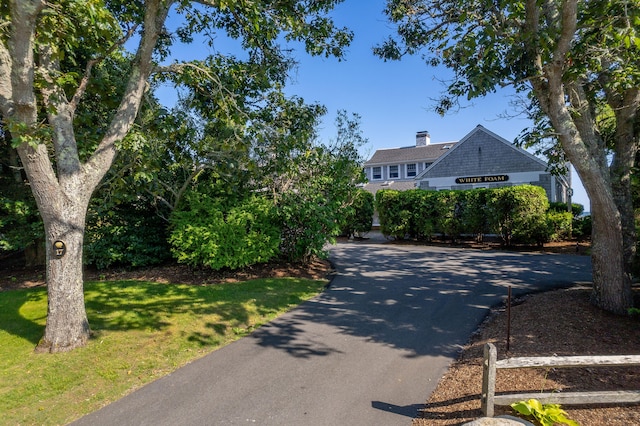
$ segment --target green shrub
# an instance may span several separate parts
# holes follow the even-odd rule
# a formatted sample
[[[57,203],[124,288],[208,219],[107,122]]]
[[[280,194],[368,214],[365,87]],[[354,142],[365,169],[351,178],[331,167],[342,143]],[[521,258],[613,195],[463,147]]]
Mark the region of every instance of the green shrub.
[[[546,213],[549,205],[544,188],[528,185],[521,186],[461,191],[426,191],[418,189],[405,191],[381,190],[376,195],[376,207],[380,219],[381,233],[399,239],[409,237],[428,240],[435,234],[441,234],[455,240],[462,234],[475,234],[480,241],[484,233],[491,232],[501,236],[505,245],[517,243],[544,243],[552,236],[559,238],[570,230],[570,219],[561,213],[552,213],[548,223]]]
[[[405,201],[410,195],[410,191],[401,192],[396,190],[389,190],[385,189],[377,192],[375,198],[375,203],[380,222],[380,230],[383,235],[387,236],[391,236],[397,239],[404,239],[409,233],[410,223],[411,217],[404,207]]]
[[[559,202],[551,202],[549,205],[549,210],[559,212],[568,212],[567,203]],[[572,203],[572,207],[571,212],[572,216],[578,218],[584,211],[584,205],[576,203]]]
[[[548,229],[548,241],[561,241],[570,238],[572,231],[572,222],[573,218],[572,213],[567,211],[561,212],[550,210],[546,213],[546,218]]]
[[[574,217],[572,223],[572,235],[577,238],[581,239],[585,239],[590,238],[592,231],[592,219],[590,215],[588,216]]]
[[[166,221],[160,218],[152,206],[132,203],[123,203],[103,211],[99,208],[90,209],[87,222],[85,234],[84,259],[85,263],[95,265],[99,270],[113,265],[139,267],[159,264],[171,258],[171,255],[167,241],[168,234]]]
[[[434,192],[434,208],[436,223],[436,230],[444,236],[455,240],[459,237],[463,230],[462,213],[462,191],[455,191],[442,191]]]
[[[171,217],[172,230],[169,241],[172,247],[172,253],[179,262],[198,267],[205,266],[216,270],[224,268],[235,269],[253,264],[267,262],[277,256],[280,239],[280,229],[277,225],[274,207],[271,201],[260,197],[251,197],[235,202],[228,199],[217,198],[195,192],[187,195],[183,208],[173,213]]]
[[[504,245],[508,246],[514,243],[522,243],[526,244],[535,243],[541,244],[548,240],[549,234],[546,221],[546,213],[549,205],[547,197],[543,188],[531,185],[520,185],[520,186],[496,188],[490,192],[487,201],[487,210],[490,229],[495,233],[501,236]]]
[[[349,237],[358,233],[364,233],[371,230],[374,211],[374,195],[363,189],[357,188],[350,204],[342,208],[339,219],[341,231],[341,234]]]
[[[408,232],[410,236],[419,240],[431,240],[432,236],[436,231],[436,208],[435,199],[436,193],[434,192],[416,189],[414,190],[406,191],[406,197],[405,206],[410,212],[410,220]]]
[[[0,251],[10,252],[14,251],[23,250],[34,243],[35,240],[44,240],[44,227],[36,206],[35,201],[32,197],[23,200],[4,197],[0,197]]]
[[[487,198],[490,190],[483,188],[479,188],[473,190],[461,191],[461,219],[463,232],[475,235],[478,242],[482,242],[484,234],[488,232],[489,223],[487,211]]]
[[[281,255],[292,262],[307,262],[314,256],[325,257],[327,253],[325,247],[327,242],[335,241],[335,237],[340,233],[340,227],[338,219],[338,209],[325,198],[321,193],[309,191],[283,193],[278,204],[278,222],[281,230],[279,247]]]

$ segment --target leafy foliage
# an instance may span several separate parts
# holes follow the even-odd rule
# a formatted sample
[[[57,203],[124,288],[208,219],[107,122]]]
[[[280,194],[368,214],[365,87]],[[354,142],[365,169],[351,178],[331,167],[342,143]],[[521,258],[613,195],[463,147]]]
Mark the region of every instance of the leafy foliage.
[[[0,253],[7,252],[19,251],[35,244],[41,243],[44,239],[44,229],[41,217],[38,213],[36,204],[31,194],[29,186],[25,183],[21,169],[21,165],[16,151],[11,145],[11,138],[4,125],[0,124]]]
[[[546,221],[548,228],[548,241],[560,241],[568,239],[571,236],[573,228],[573,217],[571,213],[566,211],[561,212],[549,210],[546,215]]]
[[[377,192],[375,203],[380,220],[381,232],[400,240],[407,237],[429,240],[436,233],[454,240],[462,234],[473,234],[481,238],[482,234],[490,232],[500,235],[505,245],[516,243],[536,243],[540,244],[549,240],[554,232],[560,233],[571,226],[571,217],[560,214],[561,220],[553,216],[547,217],[548,202],[545,191],[540,187],[529,185],[522,186],[460,191],[426,191],[418,189],[405,191],[383,190]]]
[[[385,189],[377,192],[375,198],[375,206],[379,216],[380,224],[380,230],[384,235],[391,236],[397,239],[404,239],[407,235],[411,233],[410,222],[410,218],[411,206],[406,204],[404,199],[410,197],[411,191],[406,191],[402,192],[398,191]]]
[[[575,218],[572,222],[572,235],[577,238],[587,238],[591,237],[592,233],[592,219],[590,215],[583,217]]]
[[[0,251],[9,252],[23,250],[37,240],[42,240],[43,236],[43,226],[35,205],[32,199],[21,200],[0,196]]]
[[[334,24],[328,13],[341,0],[235,1],[182,1],[62,0],[55,2],[1,2],[0,8],[4,23],[0,26],[0,113],[20,157],[39,209],[48,238],[62,237],[75,247],[83,244],[86,214],[91,197],[111,167],[121,146],[131,143],[142,152],[148,140],[138,133],[128,138],[153,75],[191,90],[203,89],[201,96],[211,95],[208,109],[222,118],[207,129],[218,144],[229,139],[229,133],[243,141],[246,135],[240,131],[253,117],[231,122],[230,117],[245,115],[242,71],[256,70],[261,87],[250,100],[259,105],[265,87],[280,92],[293,63],[292,43],[302,43],[309,54],[341,57],[352,38],[351,32]],[[81,250],[69,250],[66,259],[71,267],[48,269],[49,302],[63,308],[51,310],[40,349],[53,351],[70,350],[85,343],[90,335],[83,302]],[[213,56],[202,61],[167,62],[173,43],[207,43]],[[236,67],[234,59],[217,56],[214,42],[221,34],[239,40],[246,53],[248,66]],[[195,176],[187,175],[178,189],[171,187],[162,188],[173,196],[165,204],[174,209]],[[151,181],[157,170],[143,168],[133,182]],[[164,24],[170,14],[179,27],[175,34]],[[199,152],[197,164],[212,167],[212,160]],[[109,175],[110,182],[118,181],[123,175]],[[132,155],[131,159],[147,160],[144,155]]]
[[[464,201],[461,208],[462,224],[463,229],[472,234],[476,235],[476,239],[481,243],[483,236],[483,234],[486,233],[489,227],[489,219],[487,213],[487,197],[490,191],[481,187],[472,191],[465,191],[463,197]]]
[[[167,222],[162,220],[152,205],[143,201],[124,203],[116,205],[96,205],[90,210],[87,225],[85,239],[85,262],[102,269],[112,266],[140,267],[160,264],[171,258],[168,242]]]
[[[326,251],[325,246],[328,240],[333,241],[335,236],[339,235],[340,229],[337,219],[337,206],[328,200],[322,193],[310,189],[306,191],[287,192],[281,195],[277,206],[279,223],[282,230],[280,246],[280,252],[283,257],[290,261],[308,262],[313,256],[326,257]]]
[[[440,230],[443,235],[449,237],[454,241],[462,231],[462,204],[463,192],[455,191],[437,191],[434,199],[436,203],[435,207],[436,229]]]
[[[549,206],[550,210],[558,212],[568,212],[568,208],[567,203],[557,202],[552,202]],[[576,203],[572,203],[571,208],[571,212],[570,212],[573,217],[578,217],[582,215],[584,211],[584,205]]]
[[[204,266],[214,269],[230,268],[235,269],[257,263],[264,263],[277,256],[280,242],[280,228],[276,225],[274,206],[270,201],[262,197],[251,197],[234,202],[200,193],[192,192],[187,195],[183,208],[173,212],[171,219],[172,229],[170,239],[173,254],[179,262],[199,267]]]
[[[341,230],[341,234],[349,237],[361,233],[365,233],[371,230],[374,211],[374,195],[364,189],[358,188],[355,192],[353,198],[349,204],[342,207],[339,217],[340,226]]]
[[[511,407],[518,413],[527,417],[531,417],[538,421],[543,426],[553,426],[556,424],[564,424],[568,426],[579,426],[577,422],[568,418],[566,411],[562,410],[559,404],[543,404],[539,401],[535,399],[530,399],[526,401],[522,401],[511,404]]]
[[[274,119],[295,125],[290,127],[282,125],[276,128],[277,132],[271,142],[265,137],[265,143],[256,151],[258,164],[264,179],[258,182],[266,187],[273,199],[278,210],[282,232],[281,255],[292,261],[307,261],[313,256],[324,256],[326,243],[332,241],[340,233],[344,210],[354,202],[358,184],[365,180],[358,147],[366,142],[359,128],[359,116],[355,114],[350,116],[344,111],[340,111],[336,120],[337,134],[336,140],[329,143],[316,143],[314,127],[307,127],[309,123],[317,123],[317,110],[298,108],[280,110]]]
[[[502,187],[491,191],[487,199],[487,210],[490,228],[501,237],[504,244],[508,246],[514,243],[536,243],[541,244],[547,240],[547,227],[545,214],[549,205],[545,191],[541,187],[530,185],[521,185],[514,187]]]

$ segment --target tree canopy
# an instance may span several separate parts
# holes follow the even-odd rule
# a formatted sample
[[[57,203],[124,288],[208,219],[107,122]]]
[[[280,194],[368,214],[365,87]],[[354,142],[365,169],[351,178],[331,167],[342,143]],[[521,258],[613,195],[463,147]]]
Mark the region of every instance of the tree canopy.
[[[5,0],[0,3],[0,111],[5,129],[18,153],[44,223],[46,243],[49,304],[46,330],[38,350],[58,352],[84,345],[90,334],[82,293],[83,236],[87,209],[91,196],[112,165],[121,144],[133,128],[145,96],[156,78],[193,88],[210,95],[210,111],[228,117],[243,108],[237,108],[244,99],[243,73],[253,71],[252,81],[262,82],[262,87],[279,88],[294,62],[287,42],[301,42],[309,54],[341,56],[353,36],[349,30],[335,27],[327,13],[342,0],[261,0],[248,2],[237,0],[126,0]],[[178,41],[190,44],[198,34],[213,51],[219,33],[237,39],[248,54],[240,66],[237,59],[214,54],[204,60],[179,62],[170,60],[173,45]],[[169,15],[179,26],[173,34],[168,31],[166,22]],[[105,73],[119,75],[119,81],[106,77]],[[235,85],[224,79],[231,75]]]

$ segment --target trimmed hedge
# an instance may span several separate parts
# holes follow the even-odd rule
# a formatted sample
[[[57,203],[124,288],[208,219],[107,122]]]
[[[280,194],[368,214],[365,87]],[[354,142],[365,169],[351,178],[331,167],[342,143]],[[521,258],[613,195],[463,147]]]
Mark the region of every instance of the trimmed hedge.
[[[374,211],[374,196],[369,192],[361,188],[357,188],[351,203],[341,209],[340,222],[341,234],[350,237],[358,233],[365,233],[371,230]]]
[[[569,235],[571,227],[571,218],[567,215],[551,211],[548,215],[549,203],[543,188],[531,185],[512,186],[493,189],[478,189],[462,191],[426,191],[418,189],[405,191],[389,190],[380,190],[376,195],[375,204],[380,220],[381,232],[396,239],[413,238],[421,240],[430,240],[435,234],[455,240],[463,234],[474,235],[480,240],[485,233],[498,234],[506,246],[517,243],[532,244],[539,244]]]
[[[512,187],[503,187],[491,190],[487,198],[487,210],[490,232],[500,235],[504,244],[508,246],[514,243],[522,243],[529,244],[534,243],[541,244],[547,241],[549,237],[546,219],[546,213],[549,207],[549,203],[545,192],[543,188],[531,185],[521,185]]]

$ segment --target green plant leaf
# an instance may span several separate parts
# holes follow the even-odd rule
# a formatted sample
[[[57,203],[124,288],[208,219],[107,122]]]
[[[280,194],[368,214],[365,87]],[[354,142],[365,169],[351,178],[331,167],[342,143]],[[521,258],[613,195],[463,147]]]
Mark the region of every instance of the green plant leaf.
[[[564,424],[570,426],[580,426],[577,422],[567,417],[567,413],[563,410],[559,404],[543,404],[538,400],[534,399],[530,399],[526,401],[521,401],[511,404],[511,407],[517,412],[522,415],[530,417],[532,416],[543,426],[553,426],[556,424]]]

